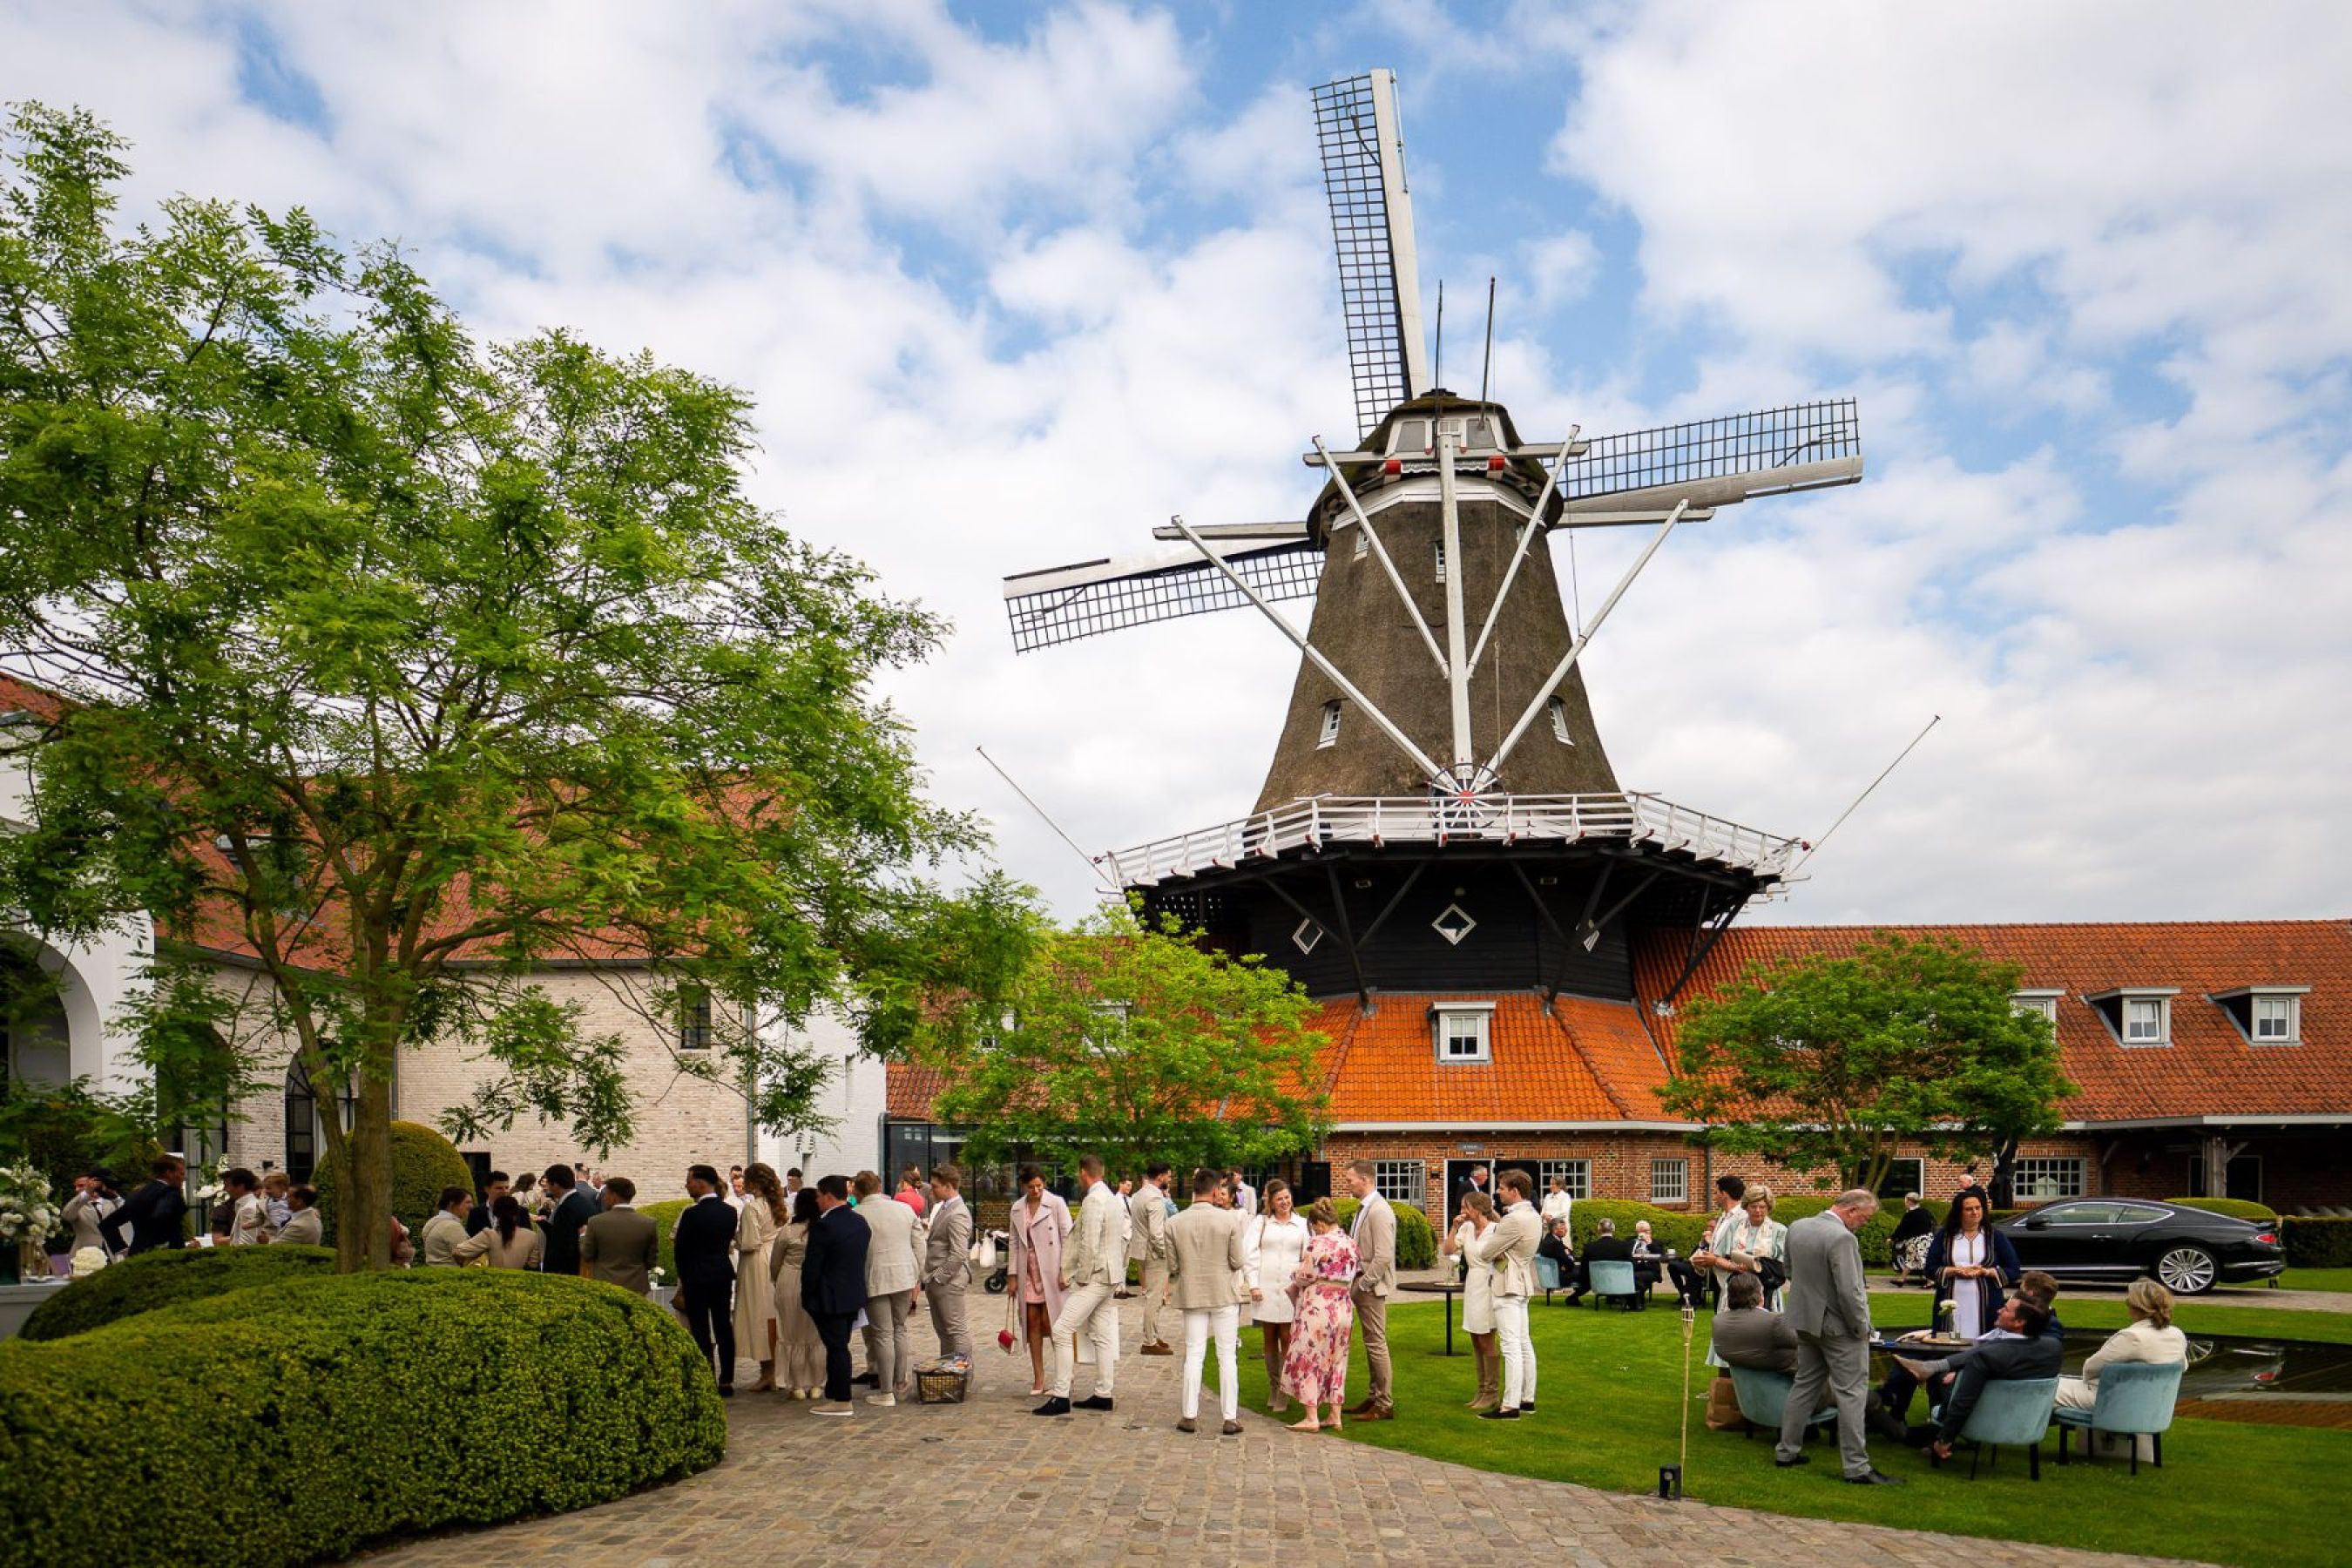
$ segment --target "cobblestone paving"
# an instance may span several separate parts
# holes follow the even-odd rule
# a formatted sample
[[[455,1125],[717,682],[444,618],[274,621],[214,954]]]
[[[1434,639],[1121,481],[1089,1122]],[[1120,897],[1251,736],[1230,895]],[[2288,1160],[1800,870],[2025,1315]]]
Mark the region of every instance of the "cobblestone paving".
[[[1297,1434],[1244,1409],[1241,1436],[1217,1437],[1213,1399],[1198,1436],[1174,1431],[1181,1359],[1136,1356],[1137,1306],[1127,1302],[1115,1413],[1033,1418],[1025,1357],[1017,1365],[982,1334],[982,1385],[965,1406],[859,1407],[849,1420],[815,1418],[805,1405],[759,1394],[730,1401],[730,1449],[724,1463],[685,1482],[573,1514],[435,1537],[366,1557],[370,1568],[440,1564],[580,1568],[763,1568],[767,1565],[1056,1568],[1121,1563],[1436,1564],[1517,1559],[1620,1568],[1685,1568],[1688,1563],[1869,1564],[1890,1568],[2079,1568],[2150,1561],[1652,1500],[1484,1472],[1331,1438]]]

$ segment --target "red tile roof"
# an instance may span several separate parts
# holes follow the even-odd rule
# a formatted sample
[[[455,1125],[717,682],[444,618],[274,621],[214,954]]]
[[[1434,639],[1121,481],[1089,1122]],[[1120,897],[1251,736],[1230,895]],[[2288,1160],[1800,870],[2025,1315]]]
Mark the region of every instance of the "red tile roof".
[[[2061,1108],[2066,1121],[2093,1121],[2352,1113],[2352,922],[2339,921],[1853,927],[1739,927],[1726,934],[1685,986],[1677,1005],[1732,983],[1755,961],[1848,952],[1879,929],[1949,937],[1992,958],[2022,966],[2021,988],[2061,990],[2057,1027],[2064,1070],[2082,1090]],[[2302,1001],[2301,1046],[2251,1045],[2210,995],[2252,985],[2308,985]],[[2137,986],[2179,988],[2171,1002],[2171,1045],[2124,1047],[2084,995]],[[1686,932],[1652,931],[1635,945],[1636,987],[1644,999],[1661,996],[1680,972],[1689,949]],[[1652,1023],[1670,1051],[1674,1019],[1653,1016]]]

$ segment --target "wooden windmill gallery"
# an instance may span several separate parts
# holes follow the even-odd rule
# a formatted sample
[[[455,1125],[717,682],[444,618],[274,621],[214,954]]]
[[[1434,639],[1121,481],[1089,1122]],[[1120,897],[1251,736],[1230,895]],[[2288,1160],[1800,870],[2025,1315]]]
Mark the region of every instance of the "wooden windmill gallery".
[[[1244,817],[1095,858],[1112,883],[1235,950],[1265,953],[1326,1005],[1343,1052],[1374,1017],[1402,1047],[1399,1069],[1435,1074],[1496,1062],[1497,1010],[1540,1015],[1528,1027],[1570,1034],[1594,1003],[1622,1015],[1601,1033],[1639,1035],[1633,955],[1642,931],[1669,926],[1688,933],[1682,975],[1641,993],[1654,1006],[1671,998],[1748,900],[1784,885],[1801,845],[1621,786],[1596,731],[1578,662],[1633,579],[1675,529],[1747,499],[1854,482],[1864,472],[1854,404],[1831,400],[1619,435],[1524,440],[1503,405],[1432,384],[1392,75],[1377,70],[1314,89],[1314,111],[1333,225],[1359,431],[1348,450],[1315,438],[1304,460],[1323,480],[1302,521],[1193,525],[1179,515],[1154,534],[1181,550],[1024,573],[1003,583],[1013,638],[1024,653],[1172,617],[1249,606],[1279,629],[1301,655],[1282,730],[1255,805]],[[1648,525],[1648,544],[1585,626],[1570,628],[1547,542],[1559,529]],[[1303,635],[1274,603],[1312,595],[1313,617]],[[1535,1103],[1517,1120],[1550,1122],[1559,1108]]]

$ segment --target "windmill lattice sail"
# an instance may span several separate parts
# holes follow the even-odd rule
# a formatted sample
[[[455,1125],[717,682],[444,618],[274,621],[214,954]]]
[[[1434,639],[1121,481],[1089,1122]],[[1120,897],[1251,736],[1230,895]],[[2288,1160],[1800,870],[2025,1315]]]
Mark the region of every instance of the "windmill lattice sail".
[[[1313,90],[1316,126],[1332,222],[1360,438],[1372,429],[1391,407],[1429,385],[1409,189],[1405,184],[1393,76],[1385,69],[1334,80]]]
[[[1247,605],[1247,598],[1200,555],[1189,552],[1151,562],[1101,560],[1030,573],[1004,579],[1004,596],[1014,649],[1026,652],[1138,626]],[[1270,601],[1307,597],[1315,593],[1322,568],[1322,547],[1299,539],[1268,546],[1241,547],[1221,552],[1235,571]]]

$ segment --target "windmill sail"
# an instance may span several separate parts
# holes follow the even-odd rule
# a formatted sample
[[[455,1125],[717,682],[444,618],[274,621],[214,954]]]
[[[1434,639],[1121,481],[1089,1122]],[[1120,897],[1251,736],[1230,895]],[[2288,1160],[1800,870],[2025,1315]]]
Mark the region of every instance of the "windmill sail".
[[[1864,471],[1857,407],[1853,398],[1814,402],[1592,438],[1580,456],[1570,458],[1556,486],[1562,501],[1559,523],[1570,525],[1654,519],[1682,501],[1697,510],[1730,504],[1751,498],[1857,482]]]
[[[1392,72],[1377,70],[1318,87],[1313,93],[1317,131],[1333,227],[1360,438],[1372,429],[1392,406],[1429,386],[1410,196],[1404,179],[1401,129]]]
[[[1187,551],[1148,558],[1094,561],[1028,573],[1004,579],[1003,591],[1015,652],[1025,652],[1141,625],[1244,606],[1248,599],[1198,552]],[[1312,596],[1322,569],[1322,547],[1307,541],[1302,525],[1274,525],[1248,535],[1234,529],[1234,545],[1219,552],[1242,577],[1270,601]]]

